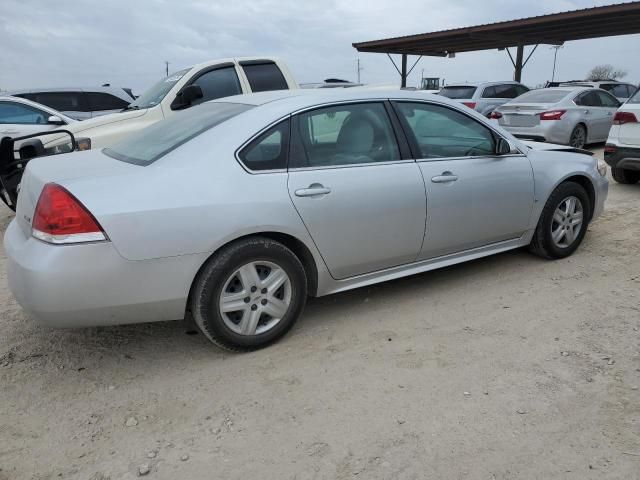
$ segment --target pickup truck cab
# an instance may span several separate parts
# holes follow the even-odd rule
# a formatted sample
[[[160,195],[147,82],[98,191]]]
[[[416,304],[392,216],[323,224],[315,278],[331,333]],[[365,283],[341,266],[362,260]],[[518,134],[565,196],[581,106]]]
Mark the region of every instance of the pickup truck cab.
[[[157,83],[146,91],[121,112],[75,123],[66,127],[76,138],[78,151],[108,146],[132,133],[171,116],[176,112],[213,99],[247,93],[264,91],[294,89],[299,87],[285,64],[278,59],[265,57],[214,59],[176,72]],[[60,140],[51,139],[45,143],[45,147],[54,147]]]

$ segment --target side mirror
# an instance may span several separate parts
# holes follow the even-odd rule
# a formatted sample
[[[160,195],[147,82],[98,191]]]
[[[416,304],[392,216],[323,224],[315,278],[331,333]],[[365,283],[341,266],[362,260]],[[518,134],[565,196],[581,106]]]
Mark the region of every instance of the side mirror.
[[[47,122],[48,124],[57,125],[65,125],[65,123],[59,116],[55,115],[52,115],[48,117]]]
[[[176,110],[180,109],[187,108],[192,105],[193,102],[199,99],[203,98],[203,92],[200,86],[195,84],[187,86],[183,88],[181,92],[177,94],[175,100],[172,102],[171,107],[172,110]]]
[[[499,138],[497,141],[496,146],[496,155],[500,156],[505,155],[512,153],[512,148],[509,142],[503,138]]]

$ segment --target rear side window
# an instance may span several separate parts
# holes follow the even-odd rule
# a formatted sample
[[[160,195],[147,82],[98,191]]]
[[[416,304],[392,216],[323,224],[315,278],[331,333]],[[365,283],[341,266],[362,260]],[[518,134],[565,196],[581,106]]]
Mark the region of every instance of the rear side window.
[[[0,124],[43,124],[47,123],[48,115],[44,112],[27,105],[11,102],[0,102]]]
[[[519,85],[511,84],[503,84],[485,88],[483,94],[483,98],[496,98],[500,99],[504,98],[508,98],[510,99],[515,98],[521,95],[521,90]]]
[[[241,94],[242,90],[234,65],[229,67],[220,68],[207,72],[198,77],[193,83],[201,87],[203,93],[203,97],[192,104],[194,105],[215,99]]]
[[[617,108],[620,106],[620,102],[616,98],[609,94],[603,91],[595,91],[595,92],[599,98],[601,106],[611,108]]]
[[[192,139],[213,127],[254,107],[249,105],[230,103],[215,102],[206,104],[180,112],[163,121],[154,124],[136,133],[130,135],[123,140],[108,148],[103,149],[103,153],[118,160],[137,165],[145,166],[150,164]]]
[[[438,93],[441,95],[451,99],[468,99],[472,98],[478,88],[470,86],[452,86],[450,87],[445,87]]]
[[[251,170],[258,171],[281,169],[285,169],[287,165],[289,138],[289,120],[286,120],[271,128],[254,140],[240,152],[239,157],[244,165]]]
[[[602,106],[600,98],[595,91],[591,91],[578,96],[574,103],[581,106],[587,106],[598,107]]]
[[[62,112],[67,111],[76,111],[83,112],[90,111],[84,97],[83,92],[42,92],[25,94],[23,97]]]
[[[287,83],[282,73],[277,65],[271,61],[267,63],[262,63],[250,64],[241,63],[243,69],[253,92],[257,92],[277,90],[284,90],[288,89]]]
[[[84,92],[88,100],[91,111],[114,110],[119,110],[127,107],[130,103],[120,98],[110,94],[102,92]]]

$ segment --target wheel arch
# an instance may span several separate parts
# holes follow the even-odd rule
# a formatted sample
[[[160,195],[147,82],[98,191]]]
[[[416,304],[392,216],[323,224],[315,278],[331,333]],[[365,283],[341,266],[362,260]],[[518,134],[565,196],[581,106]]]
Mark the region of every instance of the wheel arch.
[[[553,192],[560,185],[564,183],[571,182],[576,183],[583,187],[587,193],[590,203],[589,222],[593,216],[594,210],[595,210],[596,194],[595,188],[591,180],[587,175],[579,174],[572,174],[563,179],[550,191]]]
[[[257,237],[265,237],[283,244],[293,252],[301,262],[305,270],[307,278],[307,290],[309,296],[316,296],[318,289],[318,280],[319,278],[318,267],[311,251],[303,241],[290,234],[274,231],[262,231],[245,234],[232,239],[221,245],[207,257],[197,271],[192,280],[189,290],[186,307],[186,310],[190,310],[192,297],[195,285],[201,273],[210,260],[222,250],[231,244],[248,238]]]

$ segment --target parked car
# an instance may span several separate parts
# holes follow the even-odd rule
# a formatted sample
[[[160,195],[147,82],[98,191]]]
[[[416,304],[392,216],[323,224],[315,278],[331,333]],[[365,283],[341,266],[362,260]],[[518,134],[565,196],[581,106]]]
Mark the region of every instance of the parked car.
[[[605,160],[611,167],[613,177],[617,182],[625,184],[634,184],[640,182],[640,90],[615,112],[612,126],[605,146],[604,155]]]
[[[179,111],[210,100],[245,93],[299,88],[285,64],[277,59],[261,57],[210,60],[176,72],[163,79],[143,93],[122,112],[104,116],[79,123],[68,129],[76,136],[78,150],[107,147],[133,133],[171,116]],[[50,138],[45,141],[46,149],[55,149],[61,145],[58,139]],[[61,140],[66,148],[67,137]]]
[[[249,350],[265,346],[285,334],[301,314],[307,295],[322,296],[405,276],[525,246],[547,259],[571,256],[583,239],[589,223],[602,212],[608,188],[605,165],[591,156],[553,145],[527,146],[480,115],[445,97],[418,92],[329,89],[323,92],[273,92],[240,96],[206,103],[177,114],[105,149],[33,159],[26,168],[16,216],[5,233],[9,285],[19,303],[34,317],[49,326],[72,327],[179,319],[187,312],[210,341],[232,350]]]
[[[606,80],[604,81],[573,81],[561,83],[558,86],[583,86],[595,88],[599,88],[608,92],[617,98],[620,102],[624,102],[630,98],[637,91],[637,87],[633,84],[620,82],[613,80]]]
[[[0,96],[0,138],[5,137],[17,137],[54,129],[61,128],[66,125],[73,124],[75,120],[51,108],[26,99],[9,96]]]
[[[509,81],[502,82],[489,82],[470,84],[451,84],[443,87],[438,94],[453,99],[463,104],[487,117],[499,106],[529,91],[527,87],[517,82]]]
[[[68,116],[77,120],[84,120],[120,111],[128,106],[134,99],[127,89],[112,87],[85,87],[81,88],[51,88],[22,90],[9,93],[10,95],[28,99],[47,106],[63,113]]]
[[[606,91],[589,87],[557,87],[533,90],[497,108],[490,117],[497,120],[501,126],[517,137],[572,146],[576,148],[583,148],[586,144],[605,141],[612,123],[614,114],[620,105],[619,101]]]

